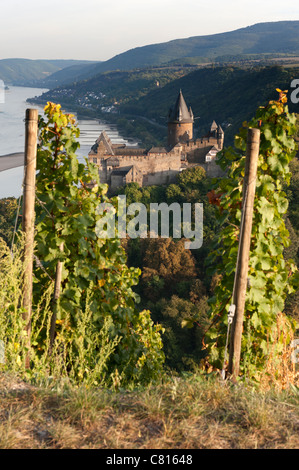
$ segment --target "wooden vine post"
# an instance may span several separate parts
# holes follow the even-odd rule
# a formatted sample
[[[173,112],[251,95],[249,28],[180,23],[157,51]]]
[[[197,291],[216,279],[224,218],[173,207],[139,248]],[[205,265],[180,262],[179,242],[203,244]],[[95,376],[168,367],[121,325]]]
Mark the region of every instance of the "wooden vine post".
[[[228,371],[232,376],[235,381],[239,374],[241,351],[242,334],[248,273],[249,258],[251,237],[253,212],[256,184],[257,170],[260,142],[260,129],[249,128],[247,136],[247,146],[245,172],[242,199],[242,213],[237,263],[235,277],[235,285],[233,299],[233,303],[235,306],[235,314],[233,319],[230,342]]]
[[[27,345],[27,353],[25,361],[26,368],[29,368],[30,362],[30,345],[31,327],[32,303],[33,260],[34,238],[35,202],[35,190],[36,168],[37,144],[38,122],[38,110],[34,109],[27,109],[25,117],[25,146],[24,169],[23,203],[22,220],[22,229],[25,235],[25,242],[23,259],[24,261],[24,282],[23,307],[24,310],[23,317],[26,322]]]

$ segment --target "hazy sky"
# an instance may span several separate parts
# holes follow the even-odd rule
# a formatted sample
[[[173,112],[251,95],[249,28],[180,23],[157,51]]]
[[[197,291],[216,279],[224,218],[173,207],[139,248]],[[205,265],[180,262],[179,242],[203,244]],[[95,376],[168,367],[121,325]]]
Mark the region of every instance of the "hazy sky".
[[[288,20],[299,20],[299,0],[216,0],[212,1],[192,0],[41,0],[0,0],[0,59],[14,57],[36,59],[75,59],[106,60],[117,54],[138,46],[168,41],[172,39],[211,34],[229,31],[261,22]]]

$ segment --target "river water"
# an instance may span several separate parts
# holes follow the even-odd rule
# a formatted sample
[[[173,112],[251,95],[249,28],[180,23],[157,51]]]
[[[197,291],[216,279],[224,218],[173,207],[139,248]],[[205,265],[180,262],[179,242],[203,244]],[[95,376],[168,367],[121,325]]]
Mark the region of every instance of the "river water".
[[[39,88],[19,87],[10,86],[5,93],[5,102],[0,104],[0,155],[15,153],[24,151],[25,129],[24,119],[26,108],[34,107],[38,109],[40,114],[43,114],[43,110],[40,106],[29,104],[26,99],[41,95],[45,90]],[[115,126],[96,120],[91,120],[79,119],[77,124],[80,129],[80,136],[79,138],[80,148],[77,153],[79,161],[82,161],[88,154],[91,147],[99,136],[101,132],[105,130],[113,143],[123,143],[133,145],[137,145],[137,143],[128,140],[120,136]],[[0,199],[6,197],[14,196],[19,197],[22,191],[23,171],[23,167],[20,167],[0,172]]]

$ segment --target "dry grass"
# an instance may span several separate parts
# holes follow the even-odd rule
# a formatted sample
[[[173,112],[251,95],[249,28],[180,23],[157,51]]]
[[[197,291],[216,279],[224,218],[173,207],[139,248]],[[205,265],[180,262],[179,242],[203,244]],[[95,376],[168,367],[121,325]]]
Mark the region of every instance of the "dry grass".
[[[268,344],[268,353],[265,359],[265,365],[263,370],[260,375],[260,384],[263,390],[268,390],[274,387],[277,390],[281,391],[292,386],[299,388],[299,371],[298,364],[292,360],[292,354],[293,350],[290,346],[291,342],[295,339],[294,332],[289,319],[286,315],[281,313],[276,316],[276,324],[273,332],[275,337]]]
[[[65,448],[72,449],[86,448],[91,449],[259,449],[299,448],[298,390],[278,392],[271,390],[262,393],[253,388],[244,385],[232,386],[216,380],[211,381],[197,376],[182,379],[174,378],[165,383],[142,390],[129,392],[112,392],[107,390],[64,387],[59,390],[53,390],[31,386],[20,381],[11,376],[2,374],[0,378],[0,449],[28,448],[61,449]]]

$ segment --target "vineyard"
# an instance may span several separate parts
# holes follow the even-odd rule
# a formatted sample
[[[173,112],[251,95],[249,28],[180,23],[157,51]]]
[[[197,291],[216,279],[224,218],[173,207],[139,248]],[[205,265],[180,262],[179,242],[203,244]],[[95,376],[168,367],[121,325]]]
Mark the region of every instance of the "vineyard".
[[[218,163],[225,172],[225,177],[210,180],[198,167],[179,174],[177,183],[166,187],[140,188],[133,184],[119,191],[127,196],[127,203],[141,201],[148,205],[152,202],[204,202],[204,246],[197,250],[185,250],[182,240],[159,238],[146,240],[97,237],[96,228],[104,215],[98,208],[100,203],[109,203],[117,211],[117,197],[107,197],[107,186],[100,183],[97,168],[86,160],[86,164],[78,163],[77,155],[79,130],[73,115],[63,113],[60,105],[49,102],[45,108],[45,119],[27,113],[27,163],[25,168],[24,197],[16,201],[7,201],[5,223],[1,222],[0,255],[0,337],[2,348],[0,368],[0,392],[3,397],[0,413],[15,400],[17,410],[11,414],[11,431],[0,422],[0,447],[26,446],[25,440],[12,438],[27,399],[38,402],[39,418],[43,422],[42,399],[48,404],[52,424],[37,431],[47,437],[30,442],[34,447],[130,447],[218,447],[239,448],[296,446],[296,401],[298,397],[299,375],[294,344],[297,337],[299,272],[296,248],[296,230],[291,223],[295,218],[297,201],[292,168],[297,168],[296,149],[297,117],[288,110],[286,94],[278,89],[279,98],[258,109],[252,120],[245,123],[235,139],[235,146],[226,148],[219,154]],[[123,441],[124,419],[141,426],[140,436],[130,430],[131,442]],[[282,420],[274,434],[268,430],[274,424],[280,400],[284,400],[287,419]],[[95,441],[86,429],[87,423],[96,428],[101,422],[108,434]],[[37,425],[32,414],[28,419],[31,425],[20,433],[33,435]],[[253,154],[250,137],[255,134],[255,169],[251,169]],[[66,415],[71,438],[65,440],[66,429],[60,420]],[[120,428],[119,440],[112,440],[111,425]],[[104,410],[109,410],[113,424],[101,421]],[[200,441],[198,429],[206,429],[206,442]],[[220,430],[213,441],[212,428],[218,423]],[[234,425],[235,438],[228,437],[230,427]],[[189,421],[189,436],[181,423]],[[82,440],[77,435],[83,430],[87,437]],[[28,179],[31,164],[33,179]],[[58,403],[57,396],[67,397]]]

